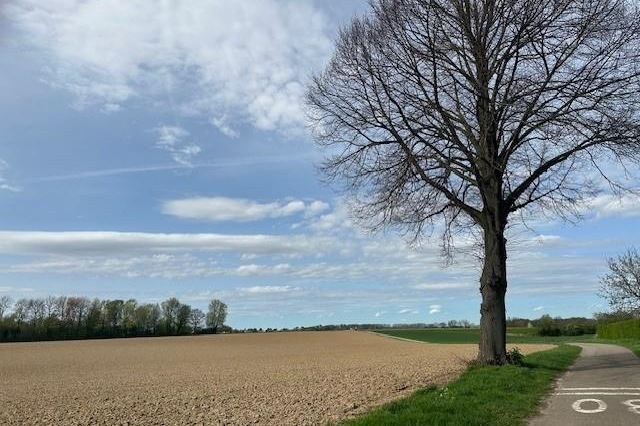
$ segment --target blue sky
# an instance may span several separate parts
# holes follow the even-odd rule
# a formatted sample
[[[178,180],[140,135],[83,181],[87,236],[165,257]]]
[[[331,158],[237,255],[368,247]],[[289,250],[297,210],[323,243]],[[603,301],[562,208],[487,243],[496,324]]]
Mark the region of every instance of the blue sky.
[[[460,318],[479,321],[478,268],[472,241],[459,240],[460,252],[453,265],[444,268],[437,237],[412,248],[396,233],[369,234],[350,222],[346,198],[320,181],[316,166],[323,156],[311,142],[305,120],[303,98],[306,80],[328,60],[338,27],[367,8],[365,2],[248,0],[240,2],[212,1],[207,2],[85,1],[60,0],[44,2],[17,0],[2,3],[0,33],[0,187],[0,292],[16,298],[60,294],[158,301],[173,296],[202,308],[212,296],[225,300],[230,308],[229,324],[236,327],[280,327],[347,322],[436,322]],[[584,220],[575,225],[539,218],[530,229],[513,227],[510,237],[508,312],[510,316],[589,315],[606,307],[597,296],[598,278],[606,268],[606,259],[637,243],[640,202],[630,195],[619,201],[604,193],[583,207]]]

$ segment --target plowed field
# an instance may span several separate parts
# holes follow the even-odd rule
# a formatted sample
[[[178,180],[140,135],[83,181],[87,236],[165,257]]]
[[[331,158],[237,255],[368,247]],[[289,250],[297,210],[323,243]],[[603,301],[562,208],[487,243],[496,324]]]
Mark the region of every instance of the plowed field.
[[[464,371],[465,361],[475,357],[477,346],[461,344],[441,345],[402,341],[365,332],[346,331],[251,334],[5,344],[0,345],[0,425],[46,424],[65,425],[166,424],[170,425],[251,424],[287,425],[321,424],[356,414],[430,384],[443,384]],[[546,345],[519,345],[525,353],[550,347]]]

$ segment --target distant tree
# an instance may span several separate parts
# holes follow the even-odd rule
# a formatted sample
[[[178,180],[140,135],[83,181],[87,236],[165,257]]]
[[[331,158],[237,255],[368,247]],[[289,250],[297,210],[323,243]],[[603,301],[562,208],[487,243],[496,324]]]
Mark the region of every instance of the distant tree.
[[[137,324],[136,323],[136,317],[135,315],[137,307],[137,301],[134,299],[129,299],[124,302],[122,309],[122,322],[123,326],[128,333],[132,330],[136,328]]]
[[[212,328],[213,332],[216,333],[226,320],[227,314],[227,305],[221,301],[217,299],[213,299],[209,304],[208,308],[207,319],[206,317],[208,327]]]
[[[0,320],[2,320],[5,314],[8,310],[12,303],[12,299],[8,296],[6,295],[2,295],[4,296],[0,296]]]
[[[601,278],[600,295],[607,300],[611,308],[615,311],[626,312],[634,314],[640,314],[640,253],[635,249],[629,249],[618,257],[608,259],[609,272]]]
[[[54,308],[55,314],[59,320],[63,321],[64,319],[65,314],[66,310],[67,298],[66,296],[59,296],[55,298],[54,304]]]
[[[184,333],[189,323],[191,316],[191,306],[184,304],[180,304],[177,312],[176,319],[176,334],[180,334]]]
[[[28,320],[29,312],[29,304],[27,299],[21,298],[16,301],[13,307],[13,314],[12,316],[16,323],[20,324]]]
[[[507,319],[507,326],[510,327],[528,327],[530,320],[525,318],[511,318],[511,317]]]
[[[145,334],[151,332],[150,318],[151,320],[151,310],[153,305],[149,304],[145,304],[136,307],[133,314],[135,326],[136,330],[140,333],[144,333]]]
[[[206,314],[200,309],[195,308],[191,310],[191,314],[189,319],[189,323],[193,332],[197,333],[204,323],[206,318]]]
[[[122,326],[122,313],[124,302],[123,300],[109,300],[105,302],[104,311],[105,309],[104,315],[106,324],[110,329],[115,330]]]
[[[44,300],[45,304],[46,315],[48,319],[52,319],[56,317],[57,316],[56,307],[56,298],[57,297],[49,295],[51,296],[47,296]]]
[[[93,336],[97,335],[104,330],[98,330],[102,324],[103,312],[102,314],[104,303],[96,298],[90,302],[87,312],[85,324],[87,331],[87,335]]]
[[[177,298],[173,297],[162,302],[161,305],[163,315],[166,329],[168,334],[172,334],[176,330],[177,326],[177,322],[178,312],[181,305],[180,301]]]
[[[595,313],[594,316],[599,324],[603,324],[623,321],[636,318],[636,314],[629,312],[616,310],[611,312],[605,312]]]
[[[162,317],[162,312],[160,307],[157,303],[150,306],[150,313],[149,324],[151,328],[152,333],[157,334],[159,325]]]
[[[441,228],[445,252],[449,253],[456,235],[477,235],[483,246],[483,267],[480,277],[481,308],[479,362],[503,365],[506,357],[507,224],[540,213],[579,219],[581,204],[606,187],[618,193],[626,189],[614,171],[636,166],[640,156],[640,14],[638,1],[608,0],[581,1],[571,0],[372,0],[369,14],[354,19],[337,37],[335,53],[324,71],[314,78],[308,92],[309,113],[318,144],[328,149],[323,172],[353,194],[354,216],[372,228],[396,227],[415,239]]]
[[[192,310],[189,305],[183,304],[173,297],[162,303],[162,310],[159,304],[148,303],[139,305],[135,299],[124,300],[90,300],[84,297],[49,296],[45,298],[21,298],[15,304],[11,314],[7,316],[7,307],[10,303],[9,297],[0,297],[0,341],[20,341],[82,338],[91,337],[121,337],[172,334],[185,334],[201,326],[205,315],[201,310]]]
[[[559,326],[556,320],[549,315],[544,315],[536,321],[539,335],[544,336],[557,336],[561,335],[561,331]]]

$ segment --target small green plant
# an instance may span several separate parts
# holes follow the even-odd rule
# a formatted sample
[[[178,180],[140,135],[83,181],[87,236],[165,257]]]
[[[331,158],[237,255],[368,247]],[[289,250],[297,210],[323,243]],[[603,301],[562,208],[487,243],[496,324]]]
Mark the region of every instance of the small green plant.
[[[506,356],[507,363],[512,365],[521,366],[524,364],[524,356],[519,349],[520,348],[515,347],[507,351]]]

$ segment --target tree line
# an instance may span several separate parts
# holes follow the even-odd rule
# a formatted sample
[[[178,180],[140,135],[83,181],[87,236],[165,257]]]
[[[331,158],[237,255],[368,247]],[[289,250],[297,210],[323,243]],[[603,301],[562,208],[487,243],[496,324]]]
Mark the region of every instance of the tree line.
[[[215,333],[229,329],[224,323],[227,316],[227,305],[216,299],[210,301],[207,312],[183,303],[174,297],[168,299],[160,303],[139,303],[136,299],[122,300],[118,299],[112,300],[89,299],[85,297],[51,296],[40,298],[21,298],[14,302],[7,296],[0,296],[0,342],[100,338],[155,336],[168,336],[194,334]]]

